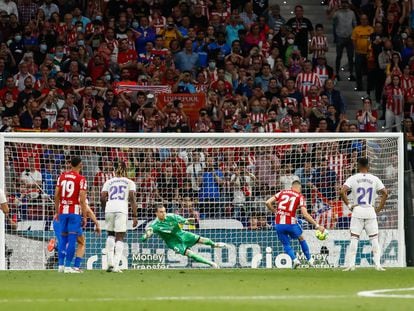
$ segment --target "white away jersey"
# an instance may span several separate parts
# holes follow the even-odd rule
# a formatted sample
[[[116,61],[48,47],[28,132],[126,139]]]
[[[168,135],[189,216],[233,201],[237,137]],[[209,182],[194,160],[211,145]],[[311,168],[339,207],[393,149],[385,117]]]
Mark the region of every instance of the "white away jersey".
[[[102,192],[108,192],[108,200],[106,204],[105,212],[120,212],[128,215],[128,211],[129,191],[136,191],[136,187],[135,183],[131,180],[127,178],[123,177],[113,177],[104,183],[102,190]]]
[[[353,208],[352,217],[361,218],[376,218],[376,215],[374,207],[375,202],[377,198],[377,192],[385,188],[381,180],[377,176],[367,173],[357,173],[346,180],[344,185],[351,189],[350,200],[351,204],[359,204]]]

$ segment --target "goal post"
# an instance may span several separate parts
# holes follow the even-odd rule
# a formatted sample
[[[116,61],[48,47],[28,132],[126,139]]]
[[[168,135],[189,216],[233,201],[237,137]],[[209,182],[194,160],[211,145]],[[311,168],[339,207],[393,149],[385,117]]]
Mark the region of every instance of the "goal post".
[[[382,249],[381,261],[385,267],[406,267],[404,229],[404,199],[403,137],[401,133],[278,133],[274,134],[206,133],[195,134],[163,133],[0,133],[0,183],[6,192],[11,212],[0,228],[0,269],[53,269],[57,267],[57,256],[54,250],[48,250],[49,240],[53,238],[54,188],[58,175],[68,168],[68,160],[75,155],[81,156],[83,163],[82,173],[88,181],[88,199],[104,229],[104,212],[100,207],[99,193],[104,182],[113,175],[115,162],[123,161],[127,164],[128,176],[137,184],[138,228],[133,228],[130,219],[122,264],[127,269],[198,268],[203,266],[169,250],[159,238],[154,237],[143,244],[138,240],[154,217],[153,208],[162,203],[169,212],[196,219],[196,223],[183,229],[228,244],[225,249],[211,249],[202,245],[194,245],[193,250],[225,267],[238,268],[290,268],[290,258],[285,254],[273,228],[274,215],[266,210],[264,202],[278,191],[289,187],[296,178],[301,181],[309,213],[330,231],[327,241],[317,241],[312,227],[298,215],[307,240],[318,267],[343,267],[349,247],[349,232],[350,212],[339,199],[339,190],[346,178],[355,173],[357,158],[363,156],[369,159],[371,172],[379,177],[391,192],[384,211],[378,215],[380,244]],[[105,247],[106,233],[96,236],[89,221],[84,231],[86,239],[86,251],[83,267],[89,269],[104,269],[106,265]],[[357,265],[370,266],[373,262],[369,239],[363,234],[358,246]],[[291,241],[305,267],[306,261],[301,254],[298,241]]]

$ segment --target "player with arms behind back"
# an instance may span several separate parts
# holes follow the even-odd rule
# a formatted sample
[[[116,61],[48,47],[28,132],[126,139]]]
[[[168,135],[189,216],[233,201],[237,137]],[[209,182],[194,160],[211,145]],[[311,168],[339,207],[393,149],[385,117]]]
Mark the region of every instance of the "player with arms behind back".
[[[131,204],[133,220],[133,227],[137,227],[137,205],[135,196],[136,190],[136,186],[134,182],[126,177],[127,175],[127,170],[125,162],[117,162],[115,165],[115,176],[104,183],[101,194],[101,201],[102,205],[105,209],[105,216],[106,228],[108,235],[106,242],[107,259],[108,265],[107,272],[122,272],[119,267],[122,254],[124,247],[123,241],[127,229],[128,211],[128,202],[132,203]]]
[[[61,242],[59,246],[58,256],[59,272],[72,273],[79,273],[79,271],[72,268],[72,261],[75,253],[77,237],[82,230],[81,224],[82,220],[82,215],[87,215],[87,205],[86,201],[87,189],[87,185],[86,178],[80,174],[82,167],[82,161],[80,157],[73,157],[71,160],[71,169],[61,174],[58,179],[55,192],[55,204],[56,212],[55,219],[59,221],[61,230]]]
[[[148,229],[147,227],[145,234],[141,237],[141,241],[144,242],[155,233],[162,239],[163,239],[169,248],[182,255],[184,255],[198,262],[206,264],[214,268],[219,268],[218,264],[209,260],[208,260],[189,249],[196,244],[201,244],[210,246],[213,248],[223,248],[227,244],[219,242],[215,243],[211,239],[202,237],[193,233],[185,231],[180,228],[185,224],[190,224],[195,220],[191,218],[186,219],[179,215],[167,213],[165,207],[161,205],[158,205],[155,210],[156,218],[152,223]]]
[[[359,238],[364,229],[372,243],[373,260],[377,271],[384,271],[380,264],[380,248],[378,240],[378,228],[377,215],[383,208],[389,193],[380,179],[375,175],[368,173],[369,166],[367,158],[360,158],[358,161],[358,173],[348,178],[345,182],[340,192],[340,195],[342,199],[352,212],[350,227],[351,237],[348,259],[348,267],[343,271],[351,271],[355,270],[355,261]],[[382,194],[378,208],[373,208],[377,197],[377,193]],[[349,206],[350,202],[347,196],[348,191],[351,191],[351,201],[353,204]]]
[[[291,238],[294,239],[298,239],[303,252],[310,265],[313,266],[313,258],[311,258],[309,247],[302,234],[303,230],[298,223],[296,216],[297,209],[300,208],[302,214],[307,221],[315,226],[319,231],[323,232],[325,228],[321,226],[311,217],[307,211],[305,198],[301,193],[301,185],[299,181],[293,181],[291,189],[282,190],[266,201],[266,207],[276,215],[275,222],[275,227],[278,237],[282,244],[286,253],[292,258],[292,266],[295,270],[300,264],[300,262],[296,257],[290,243]],[[277,204],[275,209],[273,204]]]

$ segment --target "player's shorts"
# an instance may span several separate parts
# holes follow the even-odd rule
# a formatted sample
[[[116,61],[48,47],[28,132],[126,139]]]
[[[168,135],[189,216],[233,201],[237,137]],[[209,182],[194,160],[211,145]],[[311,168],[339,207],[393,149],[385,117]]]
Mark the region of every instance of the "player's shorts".
[[[127,231],[127,218],[128,218],[126,214],[117,212],[115,213],[109,212],[111,213],[105,213],[105,218],[106,230],[108,231],[124,233]]]
[[[58,241],[58,243],[60,242],[62,230],[61,229],[61,225],[59,221],[55,220],[53,222],[53,229],[55,233],[55,235]],[[81,226],[80,225],[78,232],[77,231],[79,237],[83,235],[83,231]]]
[[[282,243],[283,244],[289,243],[289,237],[293,239],[297,239],[302,235],[303,231],[299,224],[275,224],[274,226],[277,233],[279,239]]]
[[[60,232],[63,233],[77,233],[79,236],[79,233],[82,234],[81,222],[82,218],[80,215],[76,214],[60,214],[59,216]]]
[[[373,236],[378,234],[378,223],[376,218],[371,218],[367,219],[361,218],[351,217],[350,228],[350,232],[357,235],[361,235],[363,229],[364,230],[365,229],[366,234],[369,236]]]
[[[185,232],[184,230],[180,236],[180,239],[170,241],[166,241],[167,244],[169,248],[174,250],[177,254],[178,253],[184,256],[187,249],[192,247],[193,246],[199,241],[200,237],[200,236],[190,232]]]

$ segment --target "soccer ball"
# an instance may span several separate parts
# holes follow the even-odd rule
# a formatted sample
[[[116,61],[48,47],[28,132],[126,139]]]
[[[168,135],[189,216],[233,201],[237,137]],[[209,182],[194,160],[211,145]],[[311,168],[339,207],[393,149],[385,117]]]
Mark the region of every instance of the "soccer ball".
[[[328,231],[326,229],[322,232],[318,230],[316,230],[315,234],[316,238],[320,240],[324,240],[328,239],[328,235],[329,235]]]

